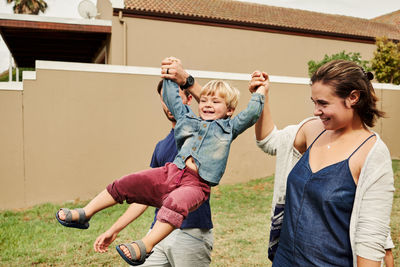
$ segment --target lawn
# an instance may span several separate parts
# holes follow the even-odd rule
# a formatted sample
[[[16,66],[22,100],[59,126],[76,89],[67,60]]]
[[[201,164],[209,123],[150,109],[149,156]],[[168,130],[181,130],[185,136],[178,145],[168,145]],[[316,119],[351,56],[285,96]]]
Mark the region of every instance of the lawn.
[[[61,205],[45,204],[21,211],[0,211],[0,266],[126,266],[115,250],[113,246],[108,253],[100,254],[94,252],[92,245],[97,236],[107,229],[126,209],[127,205],[118,205],[101,212],[90,223],[90,228],[86,230],[69,229],[58,225],[54,215]],[[267,177],[240,184],[230,185],[223,185],[213,188],[211,202],[214,225],[214,248],[212,256],[212,266],[270,266],[266,257],[268,234],[269,214],[273,185],[273,177]],[[139,238],[147,232],[153,216],[153,209],[150,208],[136,221],[121,232],[114,245]],[[396,266],[400,266],[400,193],[398,189],[395,193],[392,214],[392,236],[395,243],[394,256],[396,260]],[[400,161],[393,161],[393,168],[395,172],[395,187],[400,189]],[[75,207],[81,207],[85,202],[78,203],[66,203],[62,206]]]

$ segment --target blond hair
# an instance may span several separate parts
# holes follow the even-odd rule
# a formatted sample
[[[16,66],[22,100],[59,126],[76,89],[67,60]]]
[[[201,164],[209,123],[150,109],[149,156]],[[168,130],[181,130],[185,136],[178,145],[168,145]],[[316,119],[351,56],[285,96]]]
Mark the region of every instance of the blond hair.
[[[221,80],[211,80],[203,87],[200,93],[200,96],[207,95],[217,95],[224,99],[228,109],[229,108],[235,109],[238,103],[238,101],[240,94],[239,90],[231,86],[226,82]]]

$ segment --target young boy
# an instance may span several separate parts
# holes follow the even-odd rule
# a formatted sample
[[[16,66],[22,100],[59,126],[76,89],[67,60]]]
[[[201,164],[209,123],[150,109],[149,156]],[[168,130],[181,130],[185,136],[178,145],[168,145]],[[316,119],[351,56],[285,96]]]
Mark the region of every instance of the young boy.
[[[87,229],[89,225],[88,221],[96,212],[125,200],[128,203],[139,203],[160,208],[157,217],[157,221],[151,231],[142,239],[129,244],[124,244],[117,246],[117,250],[121,256],[129,265],[142,265],[151,252],[153,247],[175,229],[180,227],[183,220],[190,211],[194,210],[208,198],[210,191],[210,187],[218,184],[225,170],[231,142],[242,132],[253,125],[259,117],[263,108],[265,88],[261,87],[253,94],[247,108],[232,119],[230,119],[238,103],[239,91],[222,81],[211,81],[205,85],[200,94],[199,108],[199,117],[197,117],[189,107],[183,104],[179,94],[179,86],[170,80],[164,80],[163,87],[163,100],[177,122],[175,128],[175,138],[178,150],[178,154],[173,163],[167,163],[164,167],[147,170],[128,175],[112,183],[82,209],[71,210],[67,209],[60,209],[56,214],[57,220],[64,226],[83,229]]]

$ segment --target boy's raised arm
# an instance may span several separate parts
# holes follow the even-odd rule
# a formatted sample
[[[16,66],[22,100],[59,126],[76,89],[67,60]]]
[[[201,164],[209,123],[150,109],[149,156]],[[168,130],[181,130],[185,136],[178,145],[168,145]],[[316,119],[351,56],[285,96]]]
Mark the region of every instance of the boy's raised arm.
[[[163,88],[162,95],[163,101],[166,105],[168,109],[172,114],[175,119],[177,121],[182,118],[183,115],[187,113],[192,112],[190,108],[186,105],[182,103],[182,99],[180,95],[179,94],[179,87],[175,82],[168,79],[164,79],[163,84]]]

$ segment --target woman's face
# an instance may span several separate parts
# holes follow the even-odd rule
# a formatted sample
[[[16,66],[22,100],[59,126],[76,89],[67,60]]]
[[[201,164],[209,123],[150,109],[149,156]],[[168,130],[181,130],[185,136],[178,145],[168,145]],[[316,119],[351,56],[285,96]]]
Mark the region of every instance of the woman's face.
[[[339,97],[334,93],[334,89],[331,85],[326,85],[320,82],[315,82],[311,87],[311,98],[315,106],[314,109],[314,115],[319,117],[323,124],[325,129],[330,130],[336,130],[344,128],[351,125],[354,115],[354,110],[351,106],[350,98],[349,100],[348,98],[344,99]]]

